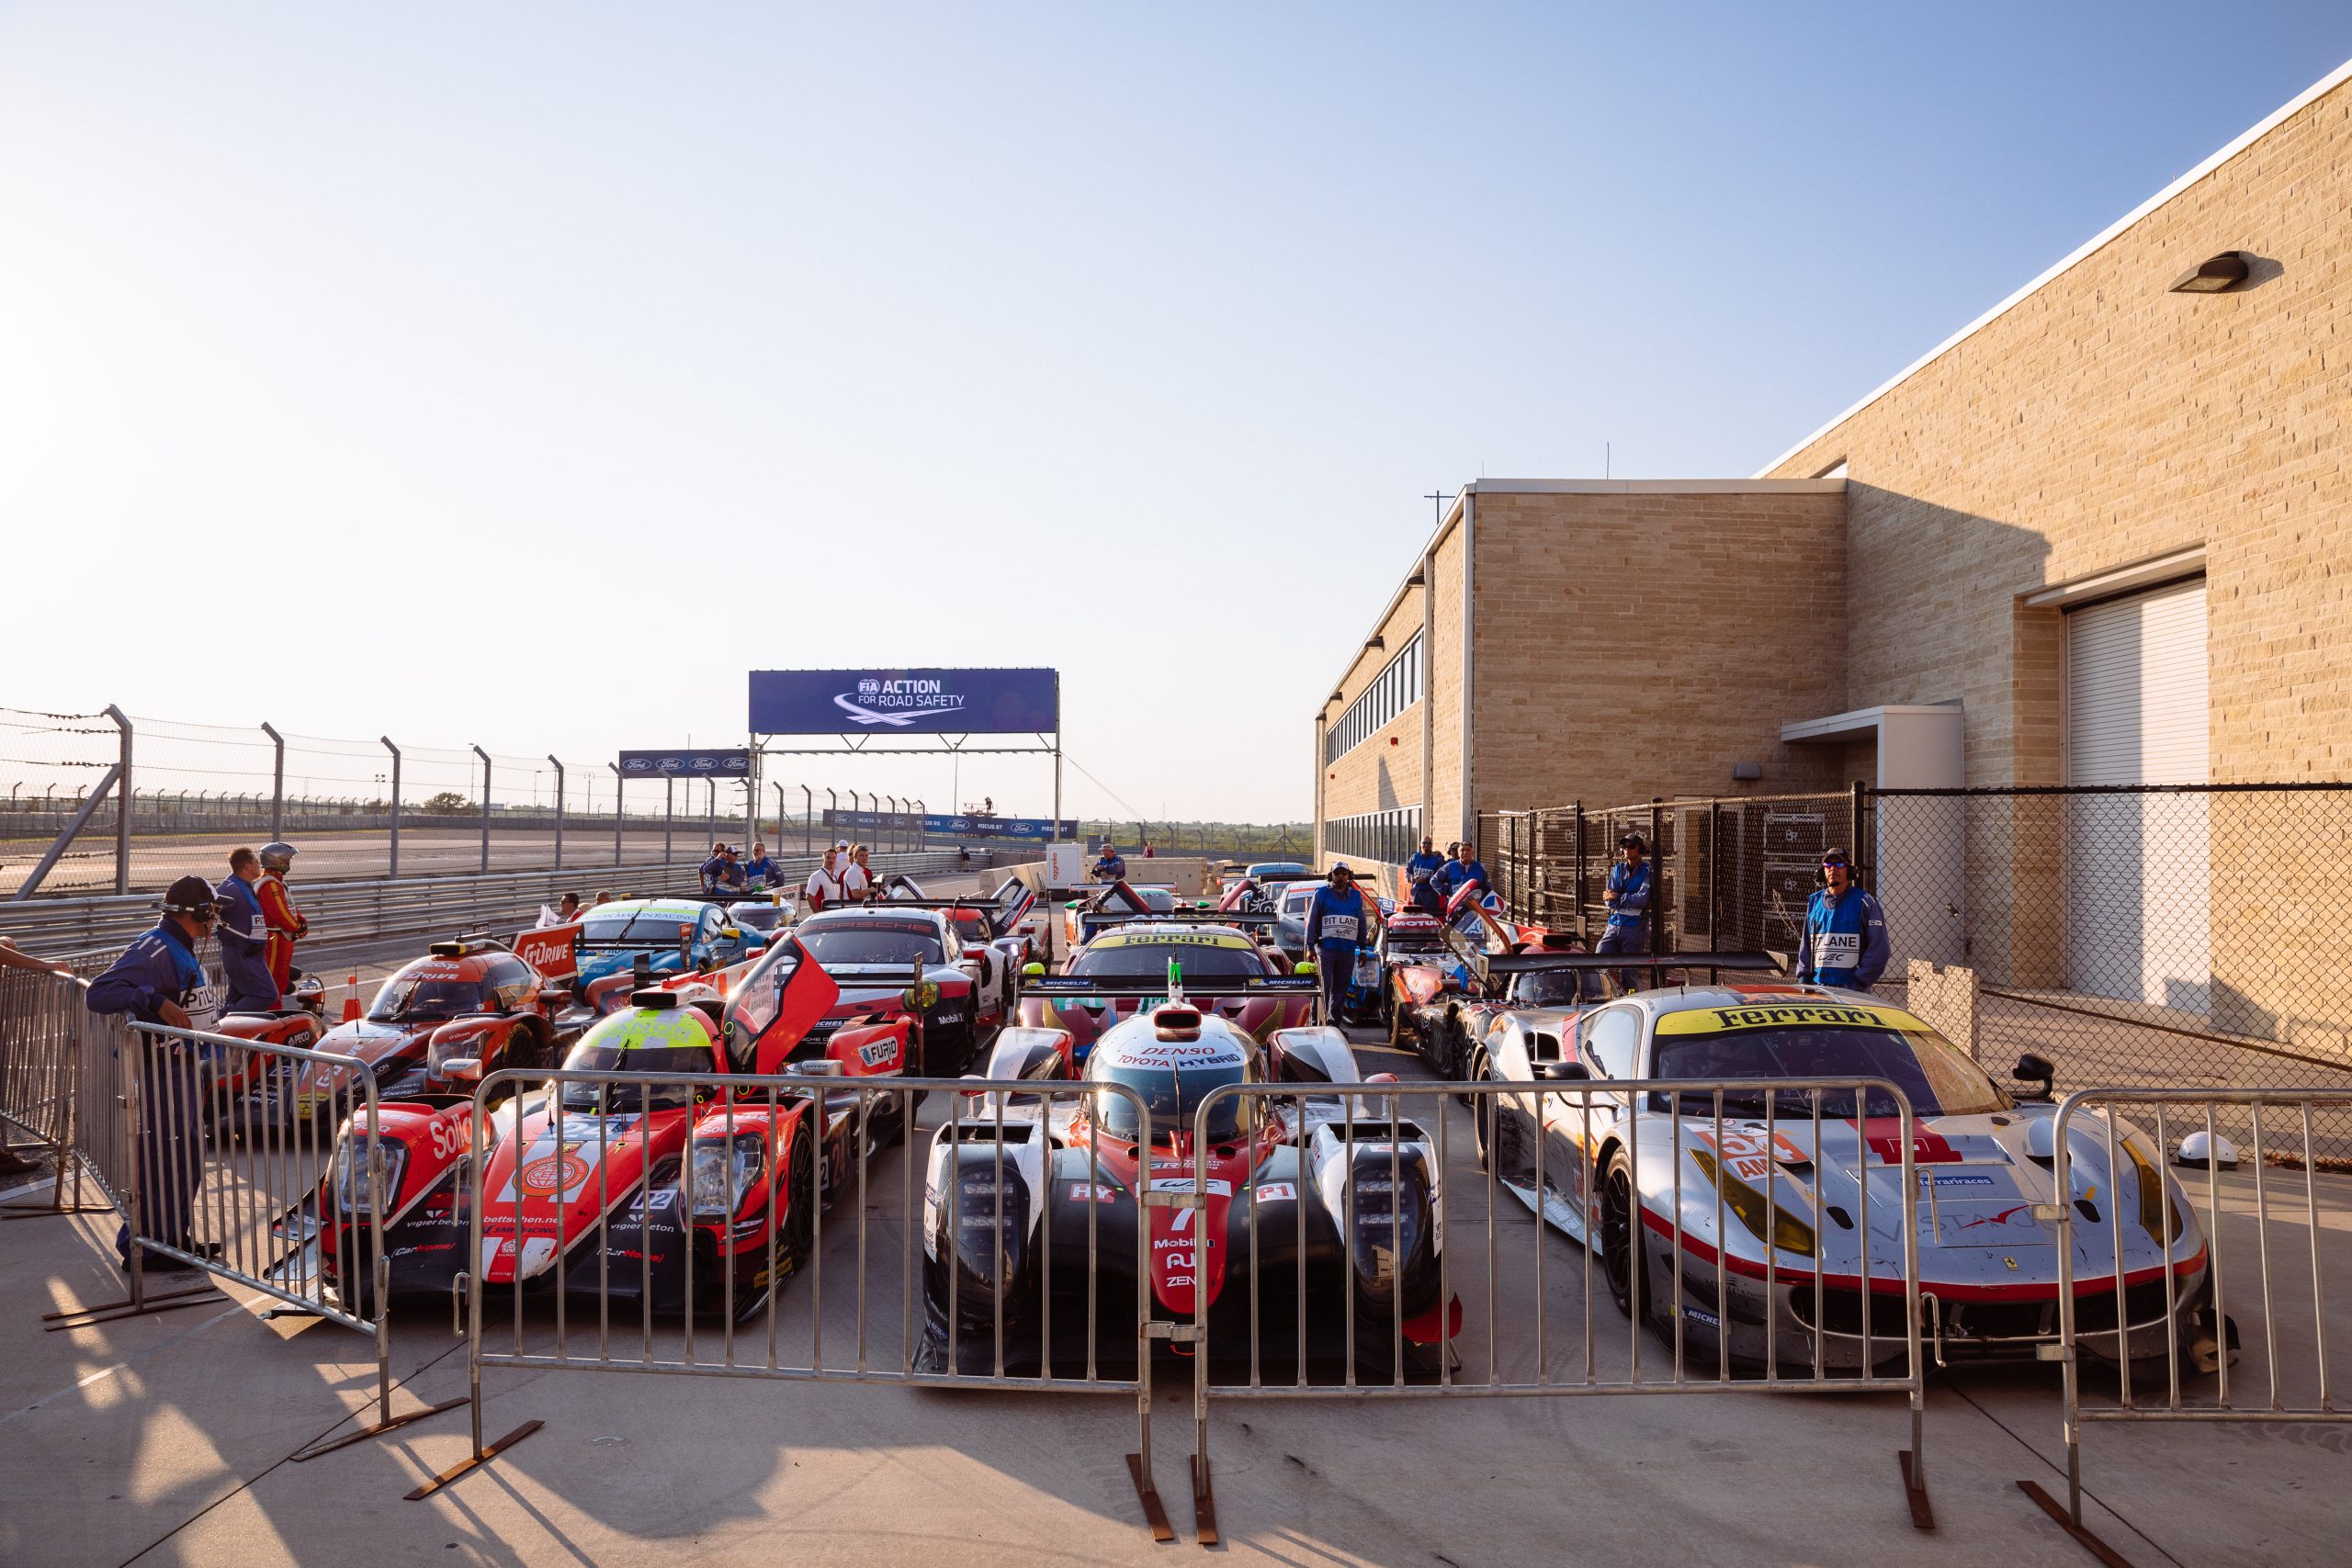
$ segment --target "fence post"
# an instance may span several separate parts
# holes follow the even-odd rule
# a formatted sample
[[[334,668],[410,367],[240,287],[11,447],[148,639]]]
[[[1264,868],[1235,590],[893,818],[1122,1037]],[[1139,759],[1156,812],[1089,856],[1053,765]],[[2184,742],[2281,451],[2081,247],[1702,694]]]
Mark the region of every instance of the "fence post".
[[[1651,802],[1649,840],[1652,861],[1650,904],[1649,953],[1656,957],[1666,953],[1666,878],[1668,861],[1663,837],[1665,815],[1661,797],[1653,797]]]
[[[665,873],[673,860],[673,839],[675,818],[675,775],[665,775],[665,816],[662,864]]]
[[[285,742],[283,737],[269,724],[266,722],[259,727],[271,739],[274,747],[273,782],[273,803],[270,832],[273,839],[282,841],[285,836],[284,818],[285,796]]]
[[[615,854],[614,864],[617,869],[623,863],[623,830],[625,817],[625,778],[616,763],[608,764],[616,775],[615,817]]]
[[[1723,940],[1721,930],[1721,877],[1722,846],[1720,803],[1712,799],[1708,804],[1706,893],[1708,947],[1716,952],[1731,951],[1731,946]]]
[[[1874,858],[1864,847],[1864,818],[1866,785],[1857,779],[1850,786],[1852,847],[1849,852],[1853,861],[1852,868],[1856,886],[1867,891],[1874,878]]]
[[[804,853],[813,853],[813,792],[810,786],[804,785]]]
[[[928,812],[924,801],[918,799],[913,802],[914,808],[913,837],[912,847],[918,853],[927,849],[927,837],[924,819]]]
[[[116,894],[129,893],[133,776],[132,772],[133,730],[130,718],[119,706],[110,704],[102,711],[118,724],[120,732],[119,765],[119,773],[116,783],[116,800],[118,810],[116,853]]]
[[[548,754],[548,759],[556,772],[556,814],[554,834],[553,863],[555,871],[561,872],[565,815],[565,767],[554,754]]]
[[[1589,943],[1586,910],[1586,880],[1588,873],[1584,810],[1580,798],[1573,803],[1574,855],[1572,900],[1577,941]]]
[[[379,737],[379,740],[391,756],[390,829],[388,879],[397,877],[400,832],[401,820],[401,755],[399,748],[386,737]]]
[[[487,752],[477,745],[471,749],[484,764],[482,803],[481,807],[480,870],[486,873],[489,868],[492,777],[491,758]]]

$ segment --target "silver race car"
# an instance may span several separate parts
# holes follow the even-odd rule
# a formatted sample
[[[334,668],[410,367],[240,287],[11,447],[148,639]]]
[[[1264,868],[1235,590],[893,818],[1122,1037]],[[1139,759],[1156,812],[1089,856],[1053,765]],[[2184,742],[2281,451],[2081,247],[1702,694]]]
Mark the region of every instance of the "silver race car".
[[[2054,1193],[2049,1064],[2030,1055],[2018,1063],[2019,1090],[2004,1089],[1921,1020],[1863,992],[1775,983],[1685,986],[1641,992],[1601,1005],[1505,1015],[1483,1040],[1484,1077],[1532,1087],[1499,1098],[1492,1127],[1481,1125],[1480,1153],[1501,1184],[1553,1224],[1594,1248],[1617,1306],[1670,1335],[1676,1314],[1691,1364],[1713,1364],[1722,1335],[1735,1364],[1812,1367],[1845,1371],[1901,1358],[1905,1351],[1903,1155],[1898,1105],[1882,1089],[1723,1089],[1653,1090],[1609,1093],[1611,1080],[1882,1079],[1897,1086],[1912,1106],[1921,1330],[1936,1361],[2033,1358],[2058,1338],[2059,1275],[2053,1228],[2035,1209],[2067,1202],[2076,1213],[2075,1307],[2080,1345],[2100,1358],[2162,1356],[2176,1342],[2194,1369],[2211,1371],[2220,1337],[2210,1308],[2207,1247],[2195,1213],[2149,1134],[2117,1122],[2118,1168],[2109,1170],[2104,1122],[2086,1116],[2071,1131],[2071,1192]],[[1581,966],[1612,960],[1534,953],[1492,959],[1492,967]],[[2122,1261],[2120,1337],[2114,1261],[2120,1226]]]

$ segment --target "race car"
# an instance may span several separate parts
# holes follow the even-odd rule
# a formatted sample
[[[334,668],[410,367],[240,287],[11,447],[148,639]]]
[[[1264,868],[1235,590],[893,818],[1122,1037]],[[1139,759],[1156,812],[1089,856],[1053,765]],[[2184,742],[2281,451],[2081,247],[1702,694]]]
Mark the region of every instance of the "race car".
[[[894,907],[908,906],[936,908],[944,912],[965,947],[991,946],[1005,955],[1015,976],[1042,953],[1037,938],[1025,922],[1035,905],[1036,894],[1018,877],[1009,877],[988,897],[954,899],[930,897],[920,885],[901,874],[893,874],[881,881],[878,901]]]
[[[1195,1004],[1263,1042],[1275,1031],[1308,1022],[1318,987],[1312,976],[1292,976],[1282,955],[1255,942],[1238,922],[1242,917],[1212,915],[1136,918],[1100,935],[1057,976],[1033,974],[1026,978],[1017,1011],[1023,1027],[1056,1029],[1068,1036],[1074,1064],[1082,1064],[1098,1037],[1114,1024],[1165,997],[1171,964]]]
[[[210,1065],[206,1081],[211,1101],[207,1112],[208,1129],[216,1141],[244,1135],[282,1122],[284,1092],[294,1076],[295,1063],[261,1051],[220,1051]],[[225,1012],[213,1026],[214,1032],[257,1046],[311,1050],[327,1032],[324,990],[319,979],[298,969],[290,971],[292,985],[277,1010]],[[256,1095],[266,1085],[270,1091]]]
[[[925,999],[916,1011],[919,1076],[954,1076],[965,1070],[987,1035],[1008,1021],[1019,977],[1001,953],[986,945],[967,949],[942,910],[882,903],[831,908],[809,916],[794,928],[794,934],[839,983],[842,995],[834,1009],[810,1027],[814,1039],[875,1010],[895,1013],[908,991],[920,987]]]
[[[579,994],[602,1012],[622,1005],[628,992],[659,976],[728,967],[756,954],[765,944],[765,935],[731,922],[724,903],[690,898],[650,897],[613,901],[585,911],[576,942],[578,969],[575,984]]]
[[[309,1048],[323,1054],[354,1058],[372,1070],[380,1100],[453,1089],[443,1069],[450,1058],[466,1058],[503,1066],[552,1066],[585,1022],[564,992],[493,937],[474,933],[429,944],[427,955],[408,963],[381,983],[363,1017],[336,1025]],[[319,1063],[304,1063],[299,1072],[282,1071],[277,1084],[263,1086],[282,1115],[301,1120],[340,1116],[355,1089],[351,1075]]]
[[[749,1317],[807,1258],[817,1209],[854,1188],[857,1165],[872,1149],[904,1138],[908,1106],[903,1097],[809,1096],[707,1085],[632,1083],[635,1075],[824,1072],[848,1082],[884,1080],[903,1071],[912,1021],[905,1015],[834,1032],[820,1050],[808,1041],[808,1027],[838,1002],[839,987],[788,941],[736,985],[722,1032],[718,990],[703,976],[683,976],[639,991],[625,1008],[600,1020],[569,1052],[562,1071],[598,1076],[549,1081],[488,1111],[481,1134],[486,1151],[480,1258],[465,1257],[474,1194],[469,1177],[474,1108],[470,1093],[426,1093],[382,1105],[384,1241],[391,1295],[446,1295],[458,1273],[472,1272],[499,1298],[565,1291],[637,1301],[644,1313]],[[315,1268],[346,1307],[364,1316],[374,1311],[367,1161],[356,1154],[365,1130],[345,1122],[319,1191],[278,1227],[300,1248],[279,1267],[290,1278]],[[478,1083],[488,1064],[464,1058],[447,1065],[458,1089]]]
[[[1261,1359],[1286,1368],[1302,1361],[1328,1376],[1351,1361],[1385,1382],[1399,1368],[1408,1375],[1433,1372],[1460,1325],[1460,1303],[1442,1293],[1439,1174],[1430,1135],[1377,1097],[1333,1088],[1396,1080],[1363,1077],[1343,1035],[1320,1026],[1278,1031],[1266,1045],[1177,990],[1149,1012],[1124,1019],[1099,1040],[1080,1082],[1132,1089],[1145,1106],[1148,1134],[1124,1093],[1058,1100],[1006,1094],[938,1131],[928,1156],[923,1224],[925,1327],[917,1364],[927,1371],[993,1369],[1001,1327],[1006,1370],[1081,1366],[1136,1367],[1132,1325],[1143,1292],[1152,1318],[1189,1325],[1204,1305],[1209,1358],[1232,1363],[1249,1357],[1254,1320]],[[1023,1028],[1000,1039],[987,1077],[1048,1082],[1073,1077],[1063,1031]],[[1198,1116],[1213,1089],[1263,1080],[1301,1085],[1298,1096],[1250,1100],[1227,1096]],[[1196,1191],[1196,1158],[1207,1161],[1205,1208],[1138,1206],[1137,1192]],[[1138,1224],[1148,1226],[1148,1278],[1137,1280]]]
[[[1136,916],[1176,913],[1177,906],[1172,888],[1149,885],[1138,886],[1121,880],[1105,885],[1081,898],[1074,899],[1064,906],[1063,934],[1065,950],[1073,952],[1087,945],[1100,931]]]
[[[2219,1352],[2208,1298],[2208,1257],[2195,1213],[2147,1134],[2119,1121],[2120,1168],[2109,1169],[2099,1116],[2071,1129],[2071,1191],[2052,1190],[2055,1107],[2046,1102],[2048,1063],[2026,1057],[2018,1073],[2041,1089],[2006,1091],[1919,1018],[1869,995],[1811,984],[1696,984],[1641,992],[1580,1011],[1565,1031],[1512,1027],[1493,1036],[1487,1076],[1531,1089],[1501,1098],[1492,1127],[1479,1126],[1480,1157],[1504,1186],[1552,1224],[1595,1249],[1617,1307],[1670,1338],[1679,1314],[1687,1366],[1714,1366],[1722,1336],[1733,1364],[1810,1370],[1816,1351],[1832,1372],[1899,1360],[1905,1354],[1904,1150],[1894,1097],[1850,1080],[1886,1079],[1912,1104],[1921,1327],[1938,1361],[2036,1358],[2058,1337],[2059,1278],[2054,1230],[2035,1207],[2069,1203],[2076,1213],[2076,1317],[2083,1348],[2105,1359],[2165,1354],[2168,1271],[2177,1342],[2202,1371]],[[1608,1093],[1611,1079],[1848,1079],[1849,1087],[1822,1091],[1817,1117],[1811,1090],[1745,1089],[1710,1091]],[[1569,970],[1623,964],[1617,957],[1530,953],[1492,958],[1489,967]],[[1769,955],[1716,955],[1723,968],[1772,969]],[[2122,1333],[2114,1264],[2120,1230]],[[1681,1259],[1673,1258],[1679,1194]]]
[[[731,897],[726,908],[726,922],[765,942],[773,941],[775,932],[791,922],[796,911],[794,905],[781,893],[762,891]]]

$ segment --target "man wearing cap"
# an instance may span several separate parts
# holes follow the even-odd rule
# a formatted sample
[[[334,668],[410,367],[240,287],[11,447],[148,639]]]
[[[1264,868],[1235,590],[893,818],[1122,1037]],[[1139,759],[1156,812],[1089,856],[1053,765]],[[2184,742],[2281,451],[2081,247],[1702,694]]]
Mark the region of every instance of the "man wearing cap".
[[[700,876],[704,892],[707,894],[741,886],[743,878],[731,848],[722,841],[714,843],[711,856],[700,867]]]
[[[1826,850],[1822,862],[1823,886],[1811,898],[1799,944],[1796,973],[1797,980],[1868,992],[1887,968],[1890,948],[1883,908],[1875,897],[1852,884],[1850,860],[1841,849]]]
[[[1377,905],[1355,886],[1351,869],[1343,863],[1332,866],[1324,886],[1317,888],[1310,900],[1305,924],[1306,947],[1316,954],[1326,1022],[1335,1022],[1351,979],[1358,944],[1372,940],[1380,921]]]
[[[1619,839],[1619,862],[1610,869],[1602,898],[1608,911],[1605,931],[1594,948],[1595,953],[1639,954],[1649,951],[1646,918],[1652,893],[1652,874],[1646,861],[1646,840],[1641,833],[1629,831]],[[1611,972],[1622,992],[1635,989],[1635,971],[1622,970]]]
[[[218,906],[217,931],[227,992],[223,1012],[269,1012],[280,1010],[283,998],[268,964],[268,930],[255,884],[262,874],[258,856],[250,847],[239,847],[229,856],[230,875],[220,883],[215,892]]]
[[[1124,878],[1126,867],[1124,857],[1119,854],[1114,843],[1106,837],[1102,843],[1100,856],[1091,873],[1095,882],[1114,883]]]
[[[141,1217],[146,1235],[185,1252],[218,1255],[218,1244],[197,1245],[190,1234],[191,1208],[202,1162],[204,1071],[199,1043],[134,1030],[130,1046],[140,1066],[138,1147]],[[96,1015],[129,1014],[141,1023],[205,1031],[216,1022],[220,999],[197,955],[198,946],[213,927],[217,907],[214,890],[202,876],[177,878],[162,899],[163,918],[156,927],[132,942],[107,971],[92,981],[85,1005]],[[144,1268],[169,1269],[191,1268],[188,1262],[142,1249]],[[118,1231],[117,1247],[126,1269],[131,1266],[130,1228],[127,1223]]]

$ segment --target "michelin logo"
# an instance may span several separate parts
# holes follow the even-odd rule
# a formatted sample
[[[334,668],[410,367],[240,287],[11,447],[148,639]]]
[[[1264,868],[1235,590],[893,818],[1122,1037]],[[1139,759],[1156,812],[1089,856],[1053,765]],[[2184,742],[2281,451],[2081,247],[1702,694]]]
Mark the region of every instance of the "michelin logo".
[[[859,678],[854,694],[836,694],[832,702],[861,725],[905,728],[923,718],[951,716],[964,708],[965,696],[944,691],[944,682],[929,678],[881,679]]]

